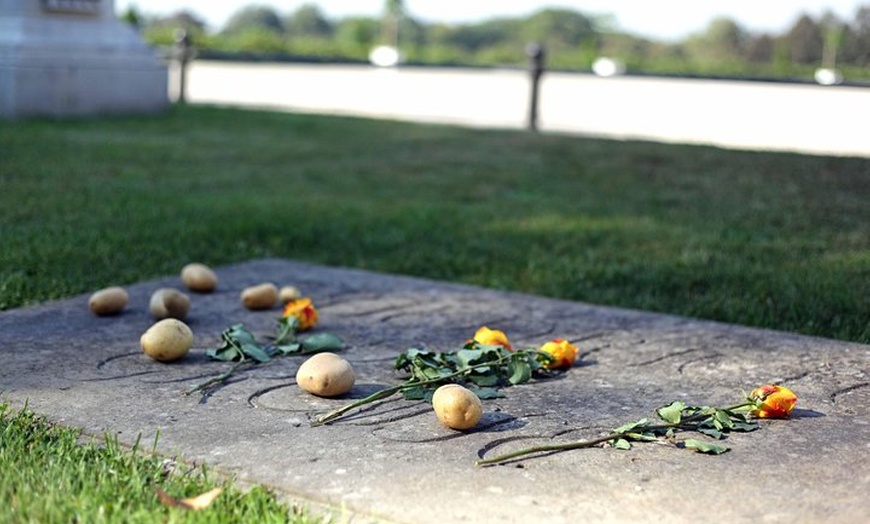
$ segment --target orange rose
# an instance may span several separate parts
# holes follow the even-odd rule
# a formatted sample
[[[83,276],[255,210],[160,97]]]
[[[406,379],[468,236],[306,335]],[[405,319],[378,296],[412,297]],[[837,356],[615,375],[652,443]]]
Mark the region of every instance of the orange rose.
[[[512,350],[512,347],[505,333],[499,330],[493,330],[485,326],[478,329],[474,336],[473,341],[483,345],[488,345],[501,346],[508,350]]]
[[[292,300],[286,304],[283,313],[283,318],[294,317],[298,320],[297,331],[305,331],[315,326],[318,320],[318,314],[310,298],[300,298],[302,299]]]
[[[797,402],[797,396],[790,389],[777,385],[765,385],[755,389],[750,393],[749,398],[760,403],[754,414],[757,418],[787,418],[794,408]]]
[[[578,348],[566,340],[557,338],[541,346],[540,351],[549,354],[553,359],[545,366],[549,369],[553,369],[568,368],[572,366],[578,354]]]

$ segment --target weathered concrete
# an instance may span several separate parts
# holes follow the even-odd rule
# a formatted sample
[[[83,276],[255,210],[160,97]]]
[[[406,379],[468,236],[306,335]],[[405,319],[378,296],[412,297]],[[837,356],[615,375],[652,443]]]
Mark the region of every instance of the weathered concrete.
[[[262,482],[295,499],[347,508],[359,523],[370,519],[414,523],[471,522],[537,523],[697,521],[862,523],[870,520],[870,462],[868,453],[870,389],[867,376],[870,346],[827,340],[400,277],[267,259],[218,269],[221,284],[216,294],[194,296],[190,324],[196,336],[196,349],[181,362],[167,365],[150,361],[138,348],[139,335],[152,323],[147,313],[148,296],[159,286],[181,286],[177,277],[130,286],[131,306],[118,317],[97,318],[88,312],[86,296],[0,314],[0,391],[18,407],[27,399],[33,410],[96,434],[109,431],[131,444],[140,433],[147,443],[160,429],[160,450],[220,467],[246,481]],[[438,349],[456,349],[482,324],[505,330],[516,345],[537,344],[558,336],[578,341],[583,363],[561,377],[507,389],[506,398],[485,402],[485,418],[477,430],[465,434],[441,428],[427,404],[394,399],[326,427],[309,427],[309,417],[348,400],[322,400],[300,392],[292,380],[302,357],[287,357],[247,372],[206,400],[182,395],[182,390],[228,367],[205,360],[204,349],[216,343],[221,329],[241,321],[261,337],[273,332],[278,311],[244,311],[237,298],[241,288],[264,281],[296,285],[313,297],[322,317],[319,330],[340,334],[350,345],[345,354],[357,370],[358,382],[349,399],[398,381],[391,371],[393,358],[407,347],[424,345]],[[473,460],[533,443],[558,442],[595,436],[615,426],[650,415],[655,408],[672,400],[721,405],[740,401],[740,392],[773,380],[787,385],[801,396],[798,409],[790,420],[765,421],[760,431],[730,436],[731,452],[714,458],[666,445],[638,445],[631,451],[597,448],[555,454],[507,466],[477,469]]]

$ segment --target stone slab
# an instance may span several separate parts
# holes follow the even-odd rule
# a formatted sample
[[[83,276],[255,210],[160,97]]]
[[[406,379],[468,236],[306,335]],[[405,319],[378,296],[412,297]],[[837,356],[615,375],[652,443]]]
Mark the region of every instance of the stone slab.
[[[0,314],[0,389],[5,399],[92,434],[115,433],[123,443],[151,442],[158,430],[160,451],[207,463],[244,481],[266,484],[294,501],[336,507],[355,522],[441,523],[446,522],[556,523],[666,521],[795,522],[863,523],[870,520],[869,346],[647,313],[356,270],[323,267],[284,260],[259,260],[216,269],[221,281],[216,294],[194,295],[189,323],[196,336],[195,349],[181,362],[167,365],[151,361],[139,350],[138,337],[152,322],[147,313],[148,298],[157,287],[182,285],[176,276],[130,286],[131,305],[118,317],[95,317],[87,310],[87,295]],[[559,378],[505,389],[506,397],[485,402],[485,417],[476,430],[464,433],[442,428],[426,403],[393,399],[325,427],[309,427],[310,416],[348,401],[316,399],[294,387],[294,374],[303,357],[286,357],[250,370],[206,399],[181,394],[184,389],[227,368],[227,364],[207,361],[203,351],[217,343],[221,329],[241,321],[260,337],[273,333],[279,311],[251,312],[239,305],[238,294],[246,286],[265,281],[296,285],[314,298],[322,319],[318,329],[340,335],[350,344],[344,355],[357,369],[358,382],[347,398],[356,398],[398,380],[391,370],[394,357],[410,346],[455,350],[481,325],[503,329],[517,345],[536,345],[558,336],[577,341],[583,362]],[[792,419],[764,422],[761,431],[733,435],[726,441],[733,451],[714,458],[665,445],[638,445],[628,452],[601,448],[571,451],[493,468],[475,468],[473,460],[526,445],[593,437],[623,423],[651,415],[654,409],[671,401],[721,405],[739,401],[741,391],[773,380],[788,386],[801,397]]]

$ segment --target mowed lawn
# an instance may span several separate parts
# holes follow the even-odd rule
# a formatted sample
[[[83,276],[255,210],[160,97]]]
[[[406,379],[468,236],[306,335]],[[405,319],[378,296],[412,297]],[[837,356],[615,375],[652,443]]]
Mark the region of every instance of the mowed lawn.
[[[182,264],[198,260],[214,266],[261,257],[282,257],[453,281],[615,306],[648,310],[870,343],[870,160],[724,150],[708,147],[600,140],[570,136],[482,130],[336,117],[260,112],[193,106],[154,117],[0,122],[0,310],[177,273]]]

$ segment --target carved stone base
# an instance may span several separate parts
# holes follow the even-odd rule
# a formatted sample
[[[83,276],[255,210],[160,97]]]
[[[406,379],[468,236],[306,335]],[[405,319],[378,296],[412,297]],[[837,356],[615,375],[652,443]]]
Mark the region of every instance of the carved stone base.
[[[167,68],[132,28],[116,19],[112,0],[22,2],[14,0],[0,0],[0,117],[13,118],[35,116],[57,117],[155,112],[168,108],[167,86]]]

